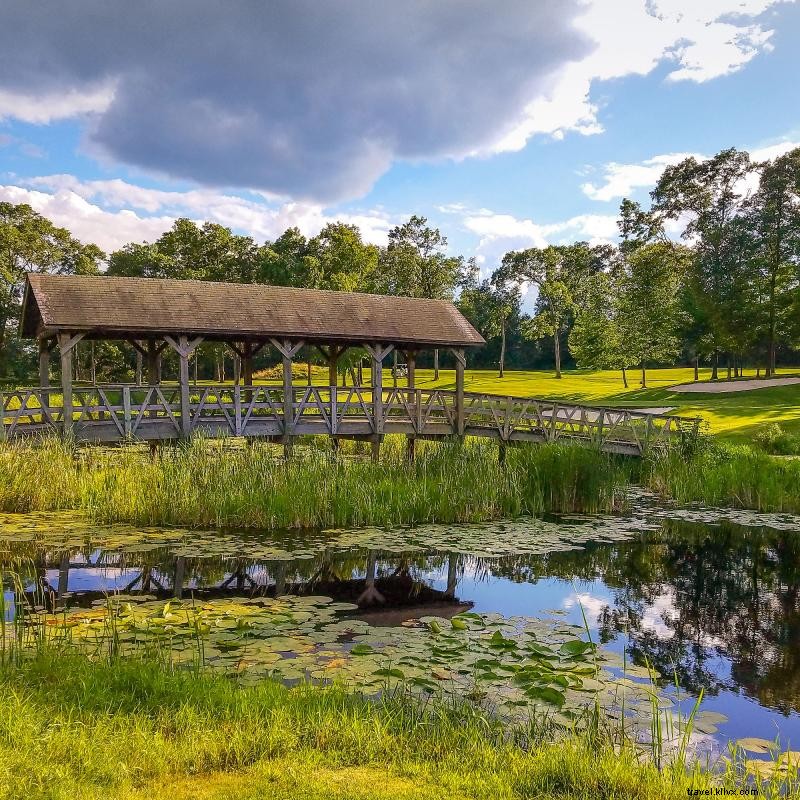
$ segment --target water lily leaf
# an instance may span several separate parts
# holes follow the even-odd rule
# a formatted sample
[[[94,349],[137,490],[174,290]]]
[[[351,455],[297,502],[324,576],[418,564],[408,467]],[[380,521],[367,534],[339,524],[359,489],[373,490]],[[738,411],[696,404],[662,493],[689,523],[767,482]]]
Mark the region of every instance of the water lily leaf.
[[[778,749],[776,743],[772,741],[755,737],[747,737],[736,740],[736,746],[747,752],[762,754],[773,752]]]
[[[592,649],[592,645],[590,643],[576,639],[565,642],[560,646],[559,651],[561,653],[570,656],[580,656]]]

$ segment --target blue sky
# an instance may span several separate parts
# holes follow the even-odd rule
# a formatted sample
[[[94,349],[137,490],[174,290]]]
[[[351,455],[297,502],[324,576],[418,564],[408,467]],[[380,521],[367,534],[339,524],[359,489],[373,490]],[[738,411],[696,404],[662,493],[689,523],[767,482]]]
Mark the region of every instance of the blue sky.
[[[323,7],[311,1],[275,2],[259,13],[243,2],[222,6],[209,0],[197,0],[188,21],[184,2],[145,2],[132,14],[128,4],[65,1],[61,18],[45,0],[0,0],[0,48],[8,57],[0,78],[0,200],[27,202],[83,239],[110,250],[128,241],[154,240],[178,216],[220,222],[263,241],[294,224],[311,236],[329,219],[358,223],[368,240],[384,242],[387,230],[415,213],[425,215],[448,236],[452,251],[478,257],[487,270],[509,249],[577,239],[614,240],[616,211],[623,195],[643,200],[664,166],[688,154],[707,155],[733,145],[767,158],[800,142],[800,4],[786,0],[509,0],[501,6],[476,0],[411,1],[401,6],[342,0]]]

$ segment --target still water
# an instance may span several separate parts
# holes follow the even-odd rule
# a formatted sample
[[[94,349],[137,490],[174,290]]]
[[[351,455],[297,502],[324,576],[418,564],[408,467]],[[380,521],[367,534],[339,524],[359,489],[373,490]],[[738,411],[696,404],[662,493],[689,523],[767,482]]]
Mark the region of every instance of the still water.
[[[231,601],[260,597],[323,596],[360,606],[354,616],[386,631],[422,617],[450,618],[465,609],[480,614],[555,620],[560,624],[588,625],[592,639],[633,665],[653,664],[661,675],[665,694],[704,695],[702,708],[725,716],[714,735],[718,747],[727,740],[753,736],[780,740],[782,747],[799,747],[800,727],[800,519],[763,515],[717,514],[709,511],[677,512],[643,508],[631,518],[576,518],[519,521],[481,526],[430,526],[414,529],[319,532],[313,535],[183,531],[92,526],[79,518],[47,514],[0,517],[0,565],[24,574],[25,598],[5,583],[6,617],[14,616],[15,604],[44,602],[53,607],[91,606],[114,594],[151,599],[175,596]]]

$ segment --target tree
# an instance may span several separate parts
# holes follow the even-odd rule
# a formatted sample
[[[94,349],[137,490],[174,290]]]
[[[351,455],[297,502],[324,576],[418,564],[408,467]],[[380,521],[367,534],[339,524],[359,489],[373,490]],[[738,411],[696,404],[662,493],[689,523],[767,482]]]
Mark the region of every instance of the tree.
[[[93,244],[86,245],[74,238],[66,229],[58,227],[27,205],[0,203],[0,375],[9,375],[9,347],[18,353],[17,367],[23,366],[19,359],[24,357],[21,343],[15,338],[26,272],[65,274],[97,274],[105,254]]]
[[[375,245],[367,244],[362,241],[359,229],[355,226],[342,223],[328,223],[317,236],[310,241],[308,248],[316,266],[309,288],[321,288],[347,292],[370,291],[374,286],[378,263],[379,250]]]
[[[714,353],[713,379],[717,377],[718,354],[722,350],[743,349],[751,327],[741,324],[742,312],[752,298],[748,280],[749,262],[753,244],[752,232],[749,226],[741,223],[747,202],[747,180],[755,170],[747,153],[730,148],[703,162],[691,157],[665,170],[651,194],[653,202],[652,218],[662,222],[668,220],[687,220],[681,237],[692,244],[693,257],[690,281],[707,324],[707,336]]]
[[[752,199],[748,212],[748,221],[756,237],[755,263],[767,310],[766,333],[767,351],[766,376],[774,373],[779,323],[788,306],[788,290],[797,285],[800,269],[800,147],[763,165],[758,189]]]
[[[462,257],[446,255],[447,240],[438,229],[429,227],[425,217],[414,215],[405,223],[392,229],[388,235],[388,244],[382,255],[379,272],[376,278],[376,291],[390,294],[423,298],[452,300],[456,291],[469,267]],[[438,348],[434,353],[434,377],[438,379]]]
[[[624,363],[640,364],[642,377],[641,386],[646,387],[646,370],[648,363],[673,360],[680,353],[680,342],[678,334],[682,320],[679,288],[692,259],[689,249],[659,242],[644,245],[627,254],[620,268],[617,300],[614,314],[620,360]]]
[[[509,320],[519,318],[520,304],[520,293],[518,287],[506,285],[487,279],[464,288],[458,299],[459,308],[486,340],[500,338],[499,367],[499,377],[503,379],[505,370],[507,333]]]
[[[614,272],[600,272],[590,277],[585,299],[581,306],[577,309],[575,321],[569,335],[569,348],[579,367],[594,369],[621,369],[624,388],[628,388],[627,368],[635,365],[631,355],[623,345],[619,323],[618,295],[618,275]]]
[[[586,289],[588,277],[603,269],[613,250],[606,246],[592,247],[583,241],[572,245],[530,249],[507,253],[497,276],[498,283],[526,283],[534,285],[538,291],[533,318],[529,325],[529,334],[534,338],[553,336],[556,378],[561,378],[561,341],[569,326],[576,304],[580,303]]]

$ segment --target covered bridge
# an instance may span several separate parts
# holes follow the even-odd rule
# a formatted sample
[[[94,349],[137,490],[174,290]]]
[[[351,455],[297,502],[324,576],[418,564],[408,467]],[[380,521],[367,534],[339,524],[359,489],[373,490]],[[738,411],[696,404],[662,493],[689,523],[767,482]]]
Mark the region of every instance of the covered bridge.
[[[483,344],[483,339],[451,303],[437,300],[215,282],[112,277],[29,275],[26,286],[21,323],[22,335],[39,341],[40,387],[0,392],[0,437],[17,437],[57,430],[84,442],[157,441],[189,437],[193,433],[271,438],[290,448],[295,435],[313,434],[370,440],[376,457],[384,433],[407,434],[412,458],[416,439],[472,435],[498,439],[503,454],[506,442],[567,440],[588,441],[608,451],[638,455],[648,447],[697,430],[697,420],[619,409],[595,408],[544,400],[464,391],[465,349]],[[126,340],[147,360],[147,384],[72,385],[74,347],[82,340]],[[196,348],[205,341],[226,343],[241,359],[242,381],[232,384],[190,383],[189,361]],[[415,385],[416,354],[425,349],[448,349],[455,358],[455,389],[419,388]],[[322,386],[292,384],[292,361],[302,346],[316,347],[329,364],[329,380]],[[365,349],[372,361],[372,379],[369,386],[337,386],[337,360],[352,346]],[[282,359],[282,383],[253,383],[253,358],[264,346],[273,346]],[[405,352],[408,385],[384,387],[382,365],[394,349]],[[178,354],[178,382],[161,382],[160,357],[166,347]],[[50,387],[50,357],[57,347],[61,362],[61,387]]]
[[[292,359],[305,344],[316,347],[330,366],[324,404],[319,393],[304,400],[322,411],[320,403],[330,408],[331,387],[336,387],[337,361],[348,347],[363,347],[372,359],[372,390],[353,398],[370,419],[370,433],[375,440],[383,433],[382,364],[395,348],[404,351],[408,367],[408,388],[414,389],[416,355],[424,349],[449,349],[456,359],[455,416],[463,420],[465,349],[485,342],[452,303],[440,300],[205,281],[91,276],[28,275],[21,320],[21,335],[39,340],[41,390],[49,390],[50,352],[59,347],[64,412],[59,419],[65,429],[80,427],[83,422],[95,421],[91,411],[85,421],[79,412],[86,406],[72,382],[72,352],[81,340],[126,340],[147,359],[149,383],[144,389],[142,420],[131,418],[129,427],[152,428],[151,434],[187,436],[198,426],[204,408],[227,411],[222,393],[231,392],[235,387],[218,387],[214,394],[205,386],[190,386],[189,360],[196,347],[205,341],[226,343],[241,359],[243,387],[236,387],[237,402],[253,404],[247,421],[266,417],[264,403],[282,417],[280,426],[253,425],[264,435],[279,435],[285,439],[303,429],[299,418],[294,426],[288,421],[296,416],[298,395],[308,392],[292,387]],[[272,345],[283,358],[283,383],[279,405],[275,391],[258,396],[253,387],[252,359],[266,345]],[[178,407],[172,408],[160,386],[159,356],[166,346],[173,349],[179,357]],[[107,405],[108,433],[114,435],[114,406],[106,392],[97,402]],[[329,433],[337,434],[335,418],[332,427],[328,419]],[[361,427],[350,426],[353,433],[368,433]],[[99,426],[93,426],[95,435],[103,436]],[[244,433],[233,424],[231,433]],[[155,425],[167,413],[168,421]]]

